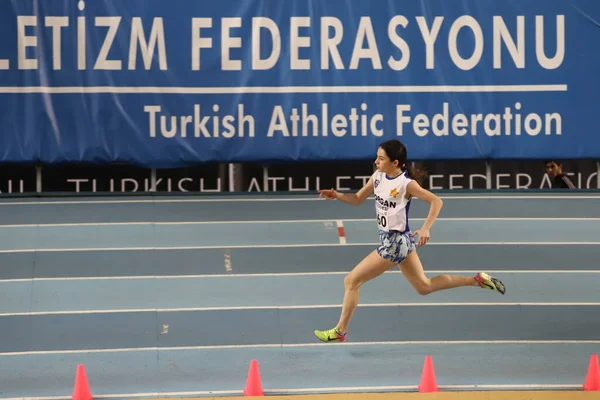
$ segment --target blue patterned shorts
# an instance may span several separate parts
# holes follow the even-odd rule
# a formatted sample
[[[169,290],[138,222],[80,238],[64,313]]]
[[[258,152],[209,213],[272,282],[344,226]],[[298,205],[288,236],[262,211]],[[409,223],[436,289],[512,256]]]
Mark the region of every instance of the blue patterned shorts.
[[[386,231],[379,231],[379,235],[381,244],[377,249],[378,254],[383,258],[397,264],[402,263],[406,258],[415,248],[415,238],[410,236],[411,231],[407,231],[403,233],[396,231],[384,232]]]

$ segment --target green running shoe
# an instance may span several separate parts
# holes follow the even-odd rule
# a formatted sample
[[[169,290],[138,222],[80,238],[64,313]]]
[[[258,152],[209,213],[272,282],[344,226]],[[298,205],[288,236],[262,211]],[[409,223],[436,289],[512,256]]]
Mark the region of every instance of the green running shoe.
[[[336,342],[334,341],[344,342],[347,337],[347,333],[341,334],[336,327],[328,330],[324,331],[315,330],[314,333],[318,339],[324,342]]]
[[[480,272],[475,276],[475,280],[479,283],[480,287],[485,288],[496,291],[504,295],[505,293],[505,285],[498,279],[489,275],[484,272]]]

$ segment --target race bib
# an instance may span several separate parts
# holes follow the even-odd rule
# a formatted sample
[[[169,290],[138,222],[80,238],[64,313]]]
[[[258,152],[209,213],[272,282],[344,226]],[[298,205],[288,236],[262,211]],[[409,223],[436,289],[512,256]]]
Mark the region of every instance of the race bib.
[[[387,211],[377,210],[377,219],[378,229],[383,230],[387,230],[388,224],[388,215]]]

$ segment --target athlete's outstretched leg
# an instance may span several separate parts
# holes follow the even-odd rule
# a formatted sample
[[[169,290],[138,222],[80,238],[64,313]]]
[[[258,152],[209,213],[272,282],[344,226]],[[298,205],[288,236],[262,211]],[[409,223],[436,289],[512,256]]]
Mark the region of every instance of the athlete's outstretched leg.
[[[425,275],[422,264],[416,251],[411,252],[408,257],[398,266],[408,281],[419,294],[426,295],[434,292],[458,287],[469,286],[475,286],[484,287],[505,294],[505,289],[501,281],[482,272],[473,277],[468,277],[455,275],[441,274],[430,279]]]
[[[345,290],[341,315],[336,327],[325,331],[321,331],[315,330],[315,335],[321,340],[325,342],[336,341],[345,341],[348,325],[358,304],[360,287],[366,282],[380,275],[395,265],[393,262],[384,259],[380,257],[375,249],[359,263],[346,277],[344,281]]]
[[[338,323],[336,327],[341,332],[346,333],[351,318],[358,304],[359,296],[359,288],[366,282],[380,275],[395,265],[393,263],[380,257],[375,249],[359,263],[346,277],[344,281],[345,292],[342,310]]]

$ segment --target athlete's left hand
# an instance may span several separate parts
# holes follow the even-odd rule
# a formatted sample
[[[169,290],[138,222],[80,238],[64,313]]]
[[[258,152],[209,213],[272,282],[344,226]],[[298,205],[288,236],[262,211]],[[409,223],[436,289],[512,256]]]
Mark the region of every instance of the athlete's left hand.
[[[327,201],[328,200],[332,200],[337,199],[337,193],[333,188],[329,190],[323,189],[319,190],[320,196],[319,194],[319,199],[321,199],[324,195]]]
[[[410,235],[414,237],[418,235],[419,236],[417,244],[417,247],[420,247],[424,245],[428,242],[430,238],[430,234],[429,229],[425,229],[423,228],[418,230],[417,230]]]

